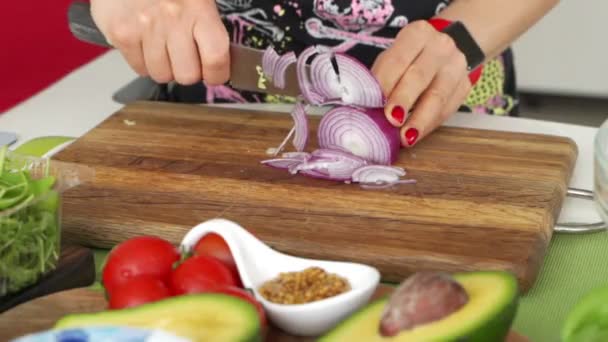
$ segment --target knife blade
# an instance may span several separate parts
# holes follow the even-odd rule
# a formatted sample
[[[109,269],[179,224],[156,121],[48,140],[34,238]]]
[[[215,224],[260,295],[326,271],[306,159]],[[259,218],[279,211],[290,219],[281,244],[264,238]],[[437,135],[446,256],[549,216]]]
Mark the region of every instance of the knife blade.
[[[233,43],[230,43],[230,62],[231,70],[230,85],[236,89],[277,95],[291,96],[295,97],[300,94],[300,90],[297,78],[296,65],[292,64],[287,68],[285,76],[285,87],[281,89],[274,86],[271,81],[264,76],[261,68],[264,50],[256,49]],[[103,35],[94,22],[90,13],[90,5],[86,2],[75,1],[71,3],[68,12],[68,16],[69,28],[73,35],[80,40],[101,46],[112,48],[112,46]]]
[[[0,131],[0,147],[5,145],[9,146],[16,142],[17,141],[17,137],[16,133],[12,132],[4,132]]]

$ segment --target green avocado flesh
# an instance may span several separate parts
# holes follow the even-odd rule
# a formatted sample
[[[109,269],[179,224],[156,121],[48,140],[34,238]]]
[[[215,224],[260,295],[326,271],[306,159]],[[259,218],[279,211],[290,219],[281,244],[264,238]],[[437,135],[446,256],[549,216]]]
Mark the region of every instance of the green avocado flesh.
[[[518,306],[519,293],[516,279],[509,273],[497,271],[483,272],[459,273],[452,276],[464,287],[469,296],[469,301],[462,308],[438,321],[418,326],[410,330],[401,331],[398,335],[391,337],[382,337],[379,332],[380,320],[388,298],[379,299],[366,306],[334,328],[318,341],[322,342],[345,341],[363,341],[370,342],[379,341],[410,342],[443,341],[496,342],[503,341],[508,334]]]
[[[261,341],[260,323],[257,311],[253,305],[237,297],[222,294],[206,293],[200,294],[178,296],[147,304],[136,307],[88,314],[77,314],[65,316],[56,323],[55,329],[76,328],[95,326],[125,326],[135,328],[160,329],[195,342]]]
[[[574,307],[567,317],[561,333],[563,342],[577,342],[579,341],[592,342],[608,341],[608,287],[601,287],[591,291],[582,298]]]

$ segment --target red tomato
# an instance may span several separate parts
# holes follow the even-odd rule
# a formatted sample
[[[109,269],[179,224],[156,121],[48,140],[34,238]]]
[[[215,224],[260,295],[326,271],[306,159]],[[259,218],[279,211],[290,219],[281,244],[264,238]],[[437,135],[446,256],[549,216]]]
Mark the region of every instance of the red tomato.
[[[178,295],[188,293],[204,292],[219,286],[237,286],[237,281],[229,269],[221,262],[213,257],[196,255],[187,259],[174,270],[171,275],[171,288],[174,294]]]
[[[145,275],[153,276],[168,284],[174,263],[178,261],[180,257],[178,250],[172,244],[167,241],[157,237],[147,236],[142,236],[127,240],[116,246],[109,254],[103,270],[102,281],[107,292],[111,294],[114,288],[126,282],[130,279],[136,276]]]
[[[194,248],[194,255],[201,255],[210,256],[219,260],[227,266],[238,281],[238,286],[242,287],[237,267],[228,245],[220,235],[215,233],[209,233],[198,241]]]
[[[128,281],[115,286],[112,293],[109,298],[109,309],[119,309],[137,306],[172,296],[171,295],[169,288],[158,278],[151,276],[137,276],[129,279]]]
[[[211,291],[211,292],[220,293],[226,294],[238,297],[245,300],[249,302],[255,306],[258,312],[260,319],[262,327],[266,326],[266,316],[263,307],[260,302],[255,299],[255,297],[245,290],[235,287],[228,286],[224,286]]]

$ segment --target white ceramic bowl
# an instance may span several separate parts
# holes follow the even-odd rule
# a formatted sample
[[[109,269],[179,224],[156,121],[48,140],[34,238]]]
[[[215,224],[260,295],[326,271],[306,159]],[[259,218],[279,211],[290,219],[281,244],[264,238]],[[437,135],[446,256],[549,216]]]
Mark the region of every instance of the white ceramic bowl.
[[[189,250],[205,235],[211,232],[217,233],[223,237],[229,246],[239,272],[244,287],[252,290],[256,298],[264,307],[269,319],[278,327],[288,333],[299,336],[317,336],[326,332],[368,302],[378,286],[380,279],[380,274],[378,270],[369,266],[355,263],[326,261],[300,258],[279,253],[263,243],[239,225],[231,221],[223,219],[214,219],[202,223],[190,230],[182,240],[182,247]],[[290,272],[299,271],[312,266],[322,267],[327,272],[334,273],[347,279],[351,286],[351,290],[336,296],[322,300],[305,304],[289,305],[278,304],[270,302],[260,295],[258,288],[265,282],[278,276],[280,272]]]

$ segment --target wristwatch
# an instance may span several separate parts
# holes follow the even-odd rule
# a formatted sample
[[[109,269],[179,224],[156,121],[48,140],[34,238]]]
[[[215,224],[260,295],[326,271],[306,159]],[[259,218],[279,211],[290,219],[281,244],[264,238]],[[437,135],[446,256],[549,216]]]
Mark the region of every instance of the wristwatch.
[[[485,59],[485,55],[462,22],[455,21],[441,31],[452,38],[458,48],[466,57],[469,71],[471,71],[481,64],[482,64]]]
[[[453,22],[442,18],[432,18],[427,21],[436,29],[446,34],[452,38],[458,48],[465,56],[467,63],[467,68],[471,74],[470,75],[471,81],[474,85],[480,76],[482,65],[486,57],[482,50],[462,22],[458,21]]]

